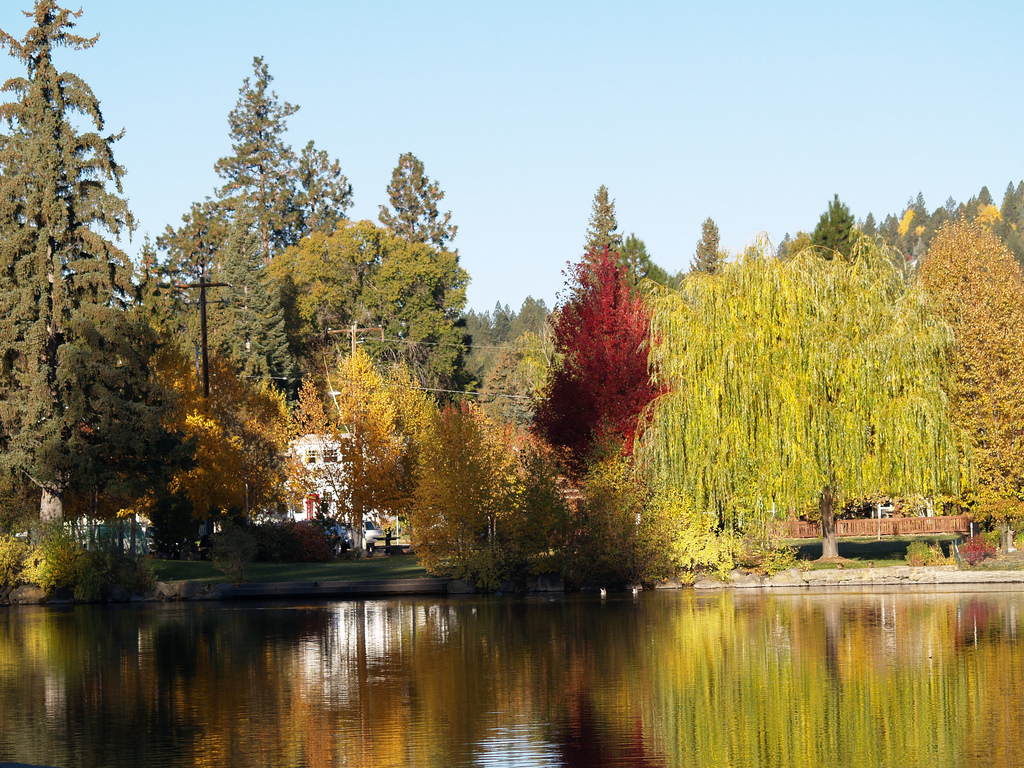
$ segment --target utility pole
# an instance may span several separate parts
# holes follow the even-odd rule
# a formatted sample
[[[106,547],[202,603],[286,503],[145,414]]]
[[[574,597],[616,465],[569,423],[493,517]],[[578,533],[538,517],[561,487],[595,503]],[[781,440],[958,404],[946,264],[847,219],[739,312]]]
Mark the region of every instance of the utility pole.
[[[209,395],[208,337],[207,333],[206,288],[223,287],[232,287],[227,283],[218,283],[206,282],[205,275],[201,274],[198,283],[186,284],[179,284],[174,287],[181,289],[199,289],[199,303],[200,309],[201,331],[202,373],[204,399],[208,399]]]
[[[357,323],[353,323],[350,328],[336,330],[328,329],[326,334],[339,334],[346,333],[350,334],[351,342],[351,354],[355,355],[357,333],[372,332],[380,332],[380,341],[384,341],[384,327],[357,327]]]

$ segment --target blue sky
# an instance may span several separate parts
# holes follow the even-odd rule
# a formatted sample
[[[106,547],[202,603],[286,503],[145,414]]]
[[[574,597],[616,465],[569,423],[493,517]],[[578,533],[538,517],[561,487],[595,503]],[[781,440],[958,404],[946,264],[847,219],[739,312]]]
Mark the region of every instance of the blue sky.
[[[516,308],[528,294],[554,305],[566,262],[580,256],[594,191],[604,183],[615,200],[621,230],[643,238],[655,260],[671,272],[687,267],[706,216],[718,222],[724,246],[736,251],[764,230],[777,243],[785,233],[811,228],[836,192],[858,218],[896,212],[920,190],[932,209],[951,196],[964,201],[986,184],[999,200],[1007,182],[1024,179],[1024,50],[1018,38],[1024,23],[1024,3],[828,3],[392,2],[80,0],[85,10],[78,31],[102,36],[92,51],[62,55],[61,66],[81,74],[100,98],[110,128],[128,130],[115,152],[128,171],[124,187],[140,227],[128,250],[135,254],[145,233],[155,236],[220,183],[212,164],[230,151],[227,118],[256,54],[266,58],[279,97],[302,107],[290,122],[289,141],[298,150],[310,139],[339,160],[354,189],[353,219],[375,219],[398,155],[411,150],[440,185],[459,231],[454,243],[470,276],[469,307],[484,311],[500,301]],[[28,23],[16,9],[28,0],[3,0],[0,27],[21,39]],[[8,57],[0,62],[0,79],[18,73],[18,63]]]

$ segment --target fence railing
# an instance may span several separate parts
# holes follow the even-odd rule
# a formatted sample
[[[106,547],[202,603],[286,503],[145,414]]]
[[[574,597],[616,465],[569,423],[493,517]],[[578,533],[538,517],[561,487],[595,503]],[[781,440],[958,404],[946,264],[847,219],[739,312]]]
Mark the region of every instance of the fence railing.
[[[836,521],[837,537],[903,536],[936,533],[968,533],[971,519],[967,514],[958,516],[906,517],[875,519],[852,519]],[[821,538],[821,523],[791,520],[786,522],[788,538]]]

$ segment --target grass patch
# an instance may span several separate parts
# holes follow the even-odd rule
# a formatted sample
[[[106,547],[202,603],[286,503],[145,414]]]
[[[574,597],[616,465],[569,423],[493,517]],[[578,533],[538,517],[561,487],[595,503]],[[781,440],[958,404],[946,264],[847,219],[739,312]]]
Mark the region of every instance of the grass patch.
[[[331,563],[253,563],[248,570],[248,581],[255,583],[303,582],[314,581],[346,581],[392,579],[425,578],[429,576],[414,555],[400,555],[389,557],[376,557],[361,561],[342,561]],[[225,576],[207,561],[149,560],[158,580],[166,582],[172,581],[191,580],[207,583],[225,582]]]
[[[906,556],[908,546],[915,541],[940,542],[944,552],[948,555],[950,547],[949,543],[960,538],[960,534],[939,534],[918,536],[873,538],[845,537],[838,540],[839,555],[851,561],[843,566],[847,568],[903,566],[907,565]],[[820,539],[789,540],[788,544],[796,549],[798,559],[804,561],[813,561],[822,556],[822,543]],[[811,570],[837,568],[835,564],[808,564]]]

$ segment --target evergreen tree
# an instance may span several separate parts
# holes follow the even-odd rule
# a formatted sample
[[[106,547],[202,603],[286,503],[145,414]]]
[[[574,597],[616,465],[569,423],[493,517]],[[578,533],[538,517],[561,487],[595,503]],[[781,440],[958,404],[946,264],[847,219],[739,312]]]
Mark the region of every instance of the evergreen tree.
[[[228,116],[233,155],[218,160],[214,169],[226,181],[218,194],[237,218],[248,210],[255,220],[261,257],[266,261],[285,247],[297,242],[301,229],[294,169],[295,157],[291,147],[284,142],[288,118],[298,110],[297,106],[281,101],[270,88],[273,79],[262,57],[253,57],[253,79],[245,78],[235,107]]]
[[[279,296],[262,265],[257,233],[251,219],[244,219],[235,223],[220,256],[219,280],[230,285],[218,289],[219,301],[213,314],[213,343],[238,367],[240,375],[247,378],[285,380],[291,372],[292,366]]]
[[[38,0],[31,15],[34,24],[21,42],[0,30],[0,44],[27,68],[27,76],[11,78],[2,88],[17,99],[0,106],[0,118],[7,126],[0,161],[0,332],[0,466],[41,489],[40,514],[43,519],[61,519],[67,501],[96,512],[96,503],[83,505],[80,500],[135,493],[171,448],[160,422],[160,393],[147,380],[154,338],[148,327],[126,312],[133,290],[129,258],[108,239],[132,230],[133,219],[121,194],[122,169],[113,158],[113,145],[123,134],[103,136],[104,119],[91,88],[76,75],[55,69],[54,49],[87,50],[97,41],[72,32],[81,13],[60,8],[54,0]],[[79,133],[81,123],[92,129]]]
[[[666,285],[670,279],[666,271],[658,265],[653,262],[646,248],[645,242],[632,233],[624,241],[619,250],[619,262],[626,270],[627,280],[631,286],[635,287],[642,279],[649,279],[661,285]]]
[[[611,252],[617,252],[622,245],[622,236],[617,231],[618,225],[615,213],[615,200],[609,200],[608,189],[602,184],[595,195],[584,248],[586,252],[594,254],[600,253],[607,248]]]
[[[718,226],[709,216],[702,224],[702,235],[697,244],[693,262],[692,271],[714,275],[720,272],[722,260],[719,250],[720,239]]]
[[[332,162],[326,152],[315,148],[314,141],[309,141],[298,160],[297,174],[300,187],[297,202],[301,215],[301,227],[303,236],[313,231],[320,231],[331,234],[338,222],[346,218],[346,211],[352,204],[352,188],[336,160]]]
[[[136,271],[135,309],[141,318],[161,336],[167,335],[171,331],[177,306],[177,291],[170,280],[166,267],[159,262],[156,247],[146,235],[140,254],[140,261]]]
[[[870,237],[874,237],[878,232],[877,225],[873,213],[869,212],[861,229],[864,234]]]
[[[177,229],[167,226],[164,233],[157,238],[157,247],[169,254],[165,270],[170,278],[176,282],[198,280],[202,277],[209,279],[217,255],[226,242],[230,230],[225,211],[218,202],[208,199],[201,203],[193,203],[188,213],[182,216],[182,225]]]
[[[424,172],[424,164],[411,153],[404,153],[400,157],[387,190],[391,208],[380,206],[379,221],[392,232],[410,243],[425,243],[443,251],[447,249],[447,243],[455,238],[458,226],[451,224],[451,212],[440,214],[438,206],[445,196],[436,182],[431,182]]]
[[[839,253],[844,259],[849,259],[855,237],[854,228],[854,218],[847,206],[841,202],[836,194],[827,211],[823,213],[811,237],[811,244],[820,248],[825,249],[822,254],[826,259],[831,259],[834,253]]]

